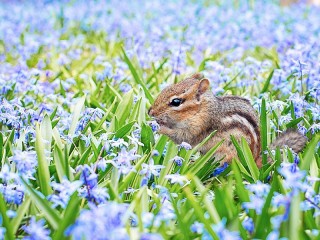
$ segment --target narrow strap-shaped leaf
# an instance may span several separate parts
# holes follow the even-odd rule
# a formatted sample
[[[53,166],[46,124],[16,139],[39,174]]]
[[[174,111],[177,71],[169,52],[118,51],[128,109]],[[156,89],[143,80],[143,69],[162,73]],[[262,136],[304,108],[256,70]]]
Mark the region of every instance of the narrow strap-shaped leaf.
[[[59,223],[58,229],[55,232],[52,239],[55,240],[68,239],[64,234],[66,229],[74,223],[79,214],[80,208],[80,203],[81,199],[77,196],[78,194],[77,190],[71,197],[67,206],[64,212],[62,219]]]
[[[39,208],[42,212],[47,221],[49,222],[53,229],[57,229],[61,220],[58,213],[53,209],[52,208],[50,204],[44,197],[40,196],[38,192],[31,187],[22,177],[21,179],[22,183],[23,183],[30,195],[31,200],[36,204],[37,208]]]
[[[25,198],[23,202],[19,207],[16,212],[17,214],[15,218],[13,218],[10,224],[12,226],[12,230],[14,234],[18,229],[20,224],[22,220],[23,220],[24,216],[29,209],[31,200],[29,197],[25,196]]]
[[[5,227],[6,231],[5,235],[5,239],[12,240],[14,240],[15,239],[12,225],[11,226],[10,221],[7,215],[7,210],[5,201],[2,194],[0,194],[0,211],[2,219],[2,225]]]
[[[45,152],[45,147],[39,125],[37,125],[36,128],[36,136],[35,149],[37,154],[38,166],[38,173],[40,188],[42,193],[46,196],[47,196],[51,194],[52,190],[49,184],[50,184],[50,175],[49,171],[48,162]]]
[[[261,93],[263,93],[267,91],[269,87],[270,83],[271,80],[274,73],[274,68],[270,73],[261,91]]]
[[[320,138],[320,133],[316,133],[318,134],[315,134],[310,142],[307,146],[303,154],[301,161],[301,170],[308,170],[310,167],[311,163],[314,158],[314,155],[316,147],[319,142]]]
[[[255,182],[256,181],[257,181],[259,177],[259,171],[257,166],[254,160],[252,153],[248,144],[244,138],[241,139],[242,147],[245,158],[246,161],[251,174]]]
[[[144,91],[150,103],[154,103],[152,102],[154,101],[152,96],[147,88],[145,84],[140,78],[133,65],[130,60],[126,54],[125,50],[122,47],[122,51],[124,58],[124,59],[128,66],[132,74],[135,81],[139,84],[140,84]]]
[[[263,171],[264,173],[266,166],[267,168],[267,155],[263,153],[267,150],[267,136],[268,138],[267,131],[267,123],[266,102],[264,98],[262,98],[261,109],[260,119],[261,139],[262,160],[263,167]]]

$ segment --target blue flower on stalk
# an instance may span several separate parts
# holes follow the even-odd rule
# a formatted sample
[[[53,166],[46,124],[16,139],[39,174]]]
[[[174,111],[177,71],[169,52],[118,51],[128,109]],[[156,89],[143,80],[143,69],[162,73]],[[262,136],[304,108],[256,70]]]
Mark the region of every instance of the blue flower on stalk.
[[[15,163],[15,164],[19,174],[20,174],[25,178],[34,179],[33,175],[36,171],[36,167],[38,163],[37,160],[37,156],[35,151],[28,151],[14,150],[13,154],[14,155],[8,159],[12,161]]]
[[[2,168],[0,172],[0,179],[2,179],[2,183],[0,183],[0,192],[4,197],[5,201],[10,204],[14,204],[19,205],[23,202],[24,196],[24,189],[20,183],[19,182],[19,178],[17,173],[11,172],[10,168],[6,163]]]
[[[45,225],[45,221],[42,219],[41,219],[37,222],[35,218],[36,217],[32,217],[29,222],[29,223],[23,226],[22,225],[22,229],[29,235],[23,238],[25,240],[39,240],[39,239],[43,240],[52,239],[49,237],[50,231],[50,230],[43,225]]]
[[[204,224],[197,221],[195,222],[191,225],[190,230],[194,233],[198,234],[202,234],[204,230]]]
[[[250,184],[246,185],[246,188],[257,196],[260,197],[266,197],[268,194],[270,190],[270,186],[269,184],[265,184],[260,181],[256,181],[258,182],[254,184]]]
[[[9,183],[18,181],[19,178],[17,174],[11,171],[10,167],[8,167],[10,166],[6,164],[2,166],[0,173],[0,180],[1,178],[3,183],[4,181],[4,183],[9,184]]]
[[[48,198],[52,203],[53,201],[53,208],[60,206],[64,209],[67,205],[69,201],[71,196],[83,183],[82,181],[78,181],[70,182],[69,180],[65,179],[63,179],[61,183],[52,182],[51,185],[55,193],[49,196]]]
[[[122,148],[117,157],[116,157],[112,160],[108,160],[105,162],[110,163],[116,167],[120,172],[120,173],[125,175],[129,173],[131,171],[135,171],[134,167],[132,166],[131,161],[135,160],[140,157],[141,157],[140,155],[136,154],[136,150],[134,149],[128,151],[124,148]]]
[[[103,81],[108,78],[111,78],[112,76],[112,65],[108,63],[104,63],[105,69],[101,72],[96,72],[96,77],[98,81]]]
[[[158,131],[160,127],[158,123],[155,121],[151,121],[150,124],[151,128],[153,132],[157,132]]]
[[[252,218],[248,217],[247,217],[242,221],[242,225],[246,231],[247,230],[251,235],[254,231],[254,223]]]
[[[282,163],[280,168],[278,168],[278,172],[284,177],[284,187],[288,189],[299,190],[304,191],[309,188],[309,186],[304,180],[306,176],[306,172],[304,171],[300,171],[297,164],[295,163]]]
[[[171,184],[173,184],[177,183],[181,186],[186,185],[184,184],[188,184],[191,182],[186,178],[188,177],[178,174],[180,173],[176,173],[174,174],[169,174],[164,177],[169,180],[170,180]]]
[[[273,231],[269,233],[266,240],[279,240],[279,231],[277,230],[273,230]]]
[[[237,240],[241,240],[240,234],[238,232],[234,232],[230,231],[226,228],[226,218],[223,218],[218,224],[212,225],[211,226],[213,230],[217,235],[218,239],[228,239]],[[211,235],[206,231],[205,229],[202,238],[203,240],[207,240],[212,239]]]
[[[242,203],[242,207],[247,211],[245,212],[249,212],[250,209],[254,209],[259,216],[262,212],[262,209],[264,205],[265,199],[260,197],[258,197],[255,195],[251,195],[250,198],[250,202],[246,202]]]
[[[6,228],[2,227],[0,227],[0,239],[5,239]],[[2,220],[0,217],[1,221],[2,221]]]
[[[0,186],[0,192],[4,197],[5,201],[10,204],[14,204],[19,205],[23,202],[24,196],[24,190],[22,186],[17,184],[11,184],[5,185],[1,183]]]
[[[182,147],[183,148],[187,150],[191,150],[192,148],[192,147],[189,143],[183,142],[179,145],[179,151]]]
[[[102,188],[98,186],[98,176],[93,169],[94,167],[95,166],[90,167],[87,165],[83,165],[85,166],[79,166],[77,170],[82,170],[80,177],[80,179],[82,182],[84,186],[80,189],[78,191],[81,197],[85,197],[88,201],[97,203],[98,204],[104,203],[109,199],[109,195],[106,188]]]
[[[175,156],[172,160],[176,163],[177,166],[182,166],[182,164],[184,160],[183,158],[179,156]]]
[[[86,136],[83,134],[81,134],[81,141],[82,139],[85,143],[85,147],[89,147],[92,135],[91,133],[87,136]]]
[[[80,175],[80,179],[87,187],[91,189],[97,186],[98,180],[98,176],[93,169],[94,166],[91,167],[87,165],[82,165],[84,166],[79,166],[77,167],[77,171],[81,170],[82,171]]]
[[[225,161],[223,165],[216,168],[211,175],[214,177],[218,176],[219,175],[223,172],[225,171],[225,169],[230,165],[226,162]]]
[[[125,221],[129,216],[128,209],[128,205],[124,204],[120,204],[113,202],[109,202],[97,206],[90,204],[90,209],[85,209],[81,211],[80,215],[76,221],[75,224],[68,228],[65,234],[73,239],[85,239],[108,240],[116,239],[123,240],[129,240],[129,236],[126,231],[125,226]]]
[[[165,239],[158,233],[143,233],[140,238],[140,240],[160,240]]]

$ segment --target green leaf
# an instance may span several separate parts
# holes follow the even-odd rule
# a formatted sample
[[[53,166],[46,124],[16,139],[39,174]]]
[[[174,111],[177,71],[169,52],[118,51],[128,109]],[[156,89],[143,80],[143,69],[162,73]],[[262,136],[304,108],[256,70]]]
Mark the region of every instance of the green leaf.
[[[55,107],[55,108],[51,114],[50,115],[50,120],[52,121],[56,115],[58,107]]]
[[[158,151],[159,153],[159,155],[157,156],[153,156],[154,162],[154,164],[158,165],[161,158],[162,158],[162,154],[168,141],[168,137],[164,135],[161,135],[158,139],[156,143],[155,144],[154,149]]]
[[[71,123],[70,128],[68,133],[69,137],[73,138],[77,126],[80,118],[81,116],[81,112],[84,106],[85,100],[85,96],[84,96],[80,98],[76,104],[73,110],[72,120]]]
[[[260,93],[264,93],[264,92],[268,91],[268,90],[270,83],[271,80],[274,73],[274,68],[270,73],[262,89]]]
[[[0,160],[4,159],[3,158],[4,149],[2,148],[4,147],[3,142],[3,135],[0,131]]]
[[[170,141],[167,147],[167,151],[163,161],[162,163],[160,162],[159,164],[165,165],[165,168],[161,170],[160,175],[158,181],[159,185],[160,185],[164,186],[167,181],[168,180],[164,177],[169,174],[170,174],[173,168],[173,163],[172,159],[177,155],[177,147],[175,143],[171,141]],[[183,174],[182,172],[181,174]]]
[[[320,137],[320,133],[316,133],[318,134],[315,134],[310,142],[307,146],[302,156],[301,163],[301,170],[308,170],[310,167],[311,163],[314,158],[314,156],[317,144],[319,143]]]
[[[262,157],[263,171],[265,171],[265,169],[267,162],[267,155],[263,153],[267,150],[267,140],[268,136],[267,129],[267,123],[266,102],[264,98],[262,99],[261,108],[260,122],[261,130],[261,139]],[[272,72],[273,74],[273,71]]]
[[[245,158],[246,161],[250,172],[253,179],[256,181],[259,179],[259,171],[253,157],[252,153],[248,144],[244,138],[241,139],[242,148]]]
[[[111,105],[105,113],[101,120],[99,122],[95,127],[93,131],[95,132],[96,131],[100,129],[103,124],[108,118],[110,114],[111,116],[111,112],[115,105],[117,101],[116,102],[116,98],[112,103]]]
[[[40,125],[40,129],[42,138],[44,142],[45,150],[48,152],[50,152],[51,146],[52,137],[53,133],[52,128],[50,117],[47,115],[45,115]]]
[[[255,233],[254,237],[257,238],[261,239],[265,239],[267,234],[269,233],[270,223],[271,215],[270,217],[269,211],[270,205],[275,192],[278,188],[279,183],[278,182],[277,176],[278,176],[276,172],[273,176],[273,180],[270,191],[269,192],[264,204],[261,215],[257,217],[256,224]]]
[[[132,74],[135,81],[143,88],[144,92],[150,103],[154,103],[152,102],[154,101],[152,96],[147,88],[145,84],[140,78],[135,68],[126,54],[123,48],[122,47],[122,51],[124,58],[124,59],[128,66]]]
[[[30,195],[31,200],[34,202],[38,209],[39,208],[41,210],[44,216],[49,223],[52,227],[52,228],[56,230],[58,227],[61,220],[58,213],[51,207],[49,202],[29,185],[22,177],[21,180],[23,184],[26,188]]]
[[[142,125],[141,132],[141,141],[144,145],[143,148],[144,152],[149,151],[151,150],[150,145],[154,145],[155,142],[153,133],[151,127],[143,123]]]
[[[56,145],[61,149],[65,148],[64,147],[64,146],[60,137],[60,134],[57,128],[53,128],[52,134],[53,134],[54,141],[55,145]]]
[[[25,215],[29,209],[31,200],[28,196],[25,196],[25,198],[23,202],[19,207],[16,212],[17,213],[16,217],[12,219],[11,224],[13,233],[15,233],[18,229]]]
[[[125,122],[129,116],[132,108],[133,100],[133,91],[131,90],[124,95],[122,101],[118,104],[117,109],[115,113],[116,118],[117,117],[119,124],[119,126],[122,126]]]
[[[5,229],[6,229],[5,238],[9,240],[13,240],[15,239],[14,235],[13,226],[11,224],[9,219],[7,215],[7,210],[5,201],[2,194],[0,194],[0,211],[2,219],[2,224]]]
[[[133,171],[130,171],[130,173],[126,175],[123,179],[119,184],[118,192],[121,193],[126,189],[130,187],[129,183],[132,181],[137,173]],[[148,155],[144,155],[135,165],[134,167],[137,172],[143,163],[150,157],[150,152]]]
[[[37,173],[38,173],[40,188],[42,193],[46,196],[50,195],[52,192],[52,190],[49,184],[50,184],[50,176],[48,164],[48,160],[45,153],[45,147],[40,129],[39,125],[37,123],[36,128],[36,134],[35,149],[37,154],[38,166]]]
[[[55,145],[53,153],[53,158],[55,165],[56,171],[58,175],[60,183],[61,181],[62,183],[63,178],[67,176],[65,163],[63,157],[64,159],[63,152],[57,145]]]
[[[127,134],[128,134],[135,123],[135,121],[134,121],[132,122],[131,122],[122,127],[115,133],[115,137],[118,138],[122,138]]]
[[[221,218],[219,215],[215,205],[214,205],[212,201],[207,193],[207,189],[203,186],[202,182],[200,181],[198,177],[194,176],[192,179],[194,184],[195,185],[197,190],[201,193],[201,196],[203,196],[203,200],[205,208],[207,211],[211,219],[214,224],[218,224],[221,220]]]
[[[207,219],[205,218],[205,214],[202,207],[198,202],[188,186],[187,186],[183,188],[183,189],[189,202],[190,202],[193,208],[196,215],[199,219],[204,225],[206,229],[209,233],[214,239],[218,239],[217,235],[216,235],[211,226],[212,223]]]
[[[185,173],[187,166],[188,168],[187,160],[189,161],[192,155],[193,155],[205,144],[209,141],[216,132],[217,131],[214,131],[206,137],[203,141],[196,146],[190,151],[188,151],[185,157],[185,161],[186,160],[183,164],[181,168],[181,173]]]
[[[296,194],[296,195],[292,197],[291,202],[289,220],[289,239],[296,240],[300,240],[302,236],[301,235],[302,223],[301,216],[302,218],[302,213],[300,209],[300,203],[301,203],[299,194]]]
[[[293,120],[286,124],[286,127],[287,129],[291,128],[296,127],[298,123],[304,119],[303,117],[299,117],[299,118]]]
[[[78,192],[76,191],[71,197],[65,210],[61,222],[60,220],[59,225],[56,231],[54,232],[52,240],[70,239],[69,238],[64,235],[65,230],[74,223],[79,214],[80,208],[80,204],[81,200],[78,196]]]
[[[213,158],[213,155],[217,149],[223,142],[225,140],[223,140],[221,141],[213,147],[204,155],[198,159],[197,160],[189,169],[188,172],[189,173],[193,175],[197,174],[203,167],[209,160]],[[218,160],[220,159],[216,159],[214,160]]]
[[[243,202],[249,202],[250,200],[248,192],[245,188],[243,183],[240,171],[235,159],[234,159],[231,164],[232,169],[233,171],[235,182],[235,189],[242,203]]]

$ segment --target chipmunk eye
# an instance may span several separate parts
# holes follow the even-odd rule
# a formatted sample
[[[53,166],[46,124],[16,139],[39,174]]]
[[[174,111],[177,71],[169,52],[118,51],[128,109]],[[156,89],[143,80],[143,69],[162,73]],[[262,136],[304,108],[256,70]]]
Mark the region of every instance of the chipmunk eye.
[[[178,98],[174,98],[171,102],[170,105],[173,106],[177,107],[183,102],[182,99]]]

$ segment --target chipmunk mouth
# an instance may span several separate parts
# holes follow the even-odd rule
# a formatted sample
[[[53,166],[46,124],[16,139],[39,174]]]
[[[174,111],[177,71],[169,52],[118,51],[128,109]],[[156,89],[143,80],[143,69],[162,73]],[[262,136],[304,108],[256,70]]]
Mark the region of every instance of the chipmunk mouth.
[[[155,120],[159,125],[161,129],[161,125],[162,127],[173,128],[172,124],[169,124],[169,122],[162,119],[159,119],[155,118]]]

